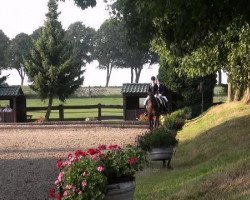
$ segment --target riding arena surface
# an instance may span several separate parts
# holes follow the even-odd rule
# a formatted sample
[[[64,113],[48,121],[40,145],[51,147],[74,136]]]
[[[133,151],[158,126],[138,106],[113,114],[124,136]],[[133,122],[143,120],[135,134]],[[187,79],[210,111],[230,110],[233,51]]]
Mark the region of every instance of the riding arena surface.
[[[6,126],[0,127],[0,200],[43,200],[48,199],[48,192],[50,187],[52,187],[59,171],[56,168],[56,161],[60,158],[65,159],[69,153],[73,153],[74,151],[79,149],[83,150],[91,147],[95,147],[101,144],[117,144],[125,147],[128,144],[135,144],[136,137],[144,133],[146,129],[142,127],[109,127],[93,125],[87,126],[73,126],[69,125],[65,126],[60,125],[56,126],[42,126],[37,125],[32,127],[18,126]]]

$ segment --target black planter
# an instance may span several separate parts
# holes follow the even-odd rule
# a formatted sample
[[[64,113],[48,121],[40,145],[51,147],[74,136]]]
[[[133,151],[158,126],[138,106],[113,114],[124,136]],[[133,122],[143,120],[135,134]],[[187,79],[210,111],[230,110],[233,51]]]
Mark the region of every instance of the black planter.
[[[135,181],[127,181],[129,182],[124,182],[120,183],[112,184],[107,185],[107,191],[106,195],[105,200],[133,200],[134,193],[135,189]]]
[[[163,161],[163,167],[166,167],[166,160],[168,160],[167,168],[171,168],[170,166],[170,162],[173,154],[174,146],[170,146],[172,147],[164,148],[154,148],[149,152],[149,156],[150,160],[155,161]]]

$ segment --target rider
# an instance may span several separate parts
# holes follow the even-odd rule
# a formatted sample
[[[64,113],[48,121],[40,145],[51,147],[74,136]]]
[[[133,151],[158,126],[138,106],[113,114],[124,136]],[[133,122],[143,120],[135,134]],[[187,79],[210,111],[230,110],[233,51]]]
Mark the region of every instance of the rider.
[[[155,97],[157,95],[158,91],[158,85],[157,85],[155,76],[152,76],[151,79],[151,83],[149,87],[148,93],[153,94]],[[144,102],[144,107],[146,107],[146,104],[149,98],[149,95],[148,95]]]
[[[157,80],[158,92],[158,97],[161,102],[161,103],[165,109],[166,111],[167,107],[167,104],[168,100],[166,96],[167,96],[167,90],[166,86],[162,83],[161,79],[157,76]]]

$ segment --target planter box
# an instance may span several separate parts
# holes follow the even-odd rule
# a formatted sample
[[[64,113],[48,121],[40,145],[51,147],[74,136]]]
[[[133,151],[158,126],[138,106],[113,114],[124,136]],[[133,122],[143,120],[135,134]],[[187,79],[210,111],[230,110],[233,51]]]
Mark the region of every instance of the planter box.
[[[153,161],[163,161],[163,168],[168,167],[166,168],[172,169],[172,167],[170,165],[171,160],[173,153],[174,146],[167,148],[153,148],[149,153],[149,158]],[[166,160],[168,160],[167,166],[166,164]]]
[[[121,183],[107,185],[107,193],[105,199],[106,200],[133,200],[134,193],[135,189],[135,181],[131,181],[127,182]]]

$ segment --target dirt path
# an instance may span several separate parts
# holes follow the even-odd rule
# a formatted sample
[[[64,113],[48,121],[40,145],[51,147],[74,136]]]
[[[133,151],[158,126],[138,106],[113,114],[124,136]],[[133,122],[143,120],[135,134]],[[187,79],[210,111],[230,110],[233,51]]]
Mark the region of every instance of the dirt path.
[[[58,171],[55,166],[56,161],[60,158],[65,158],[69,152],[72,152],[78,149],[84,149],[102,144],[118,144],[120,145],[133,144],[137,135],[144,133],[146,129],[113,128],[93,127],[91,128],[76,128],[54,129],[5,129],[0,129],[0,200],[43,200],[47,199],[48,189],[52,186]]]

